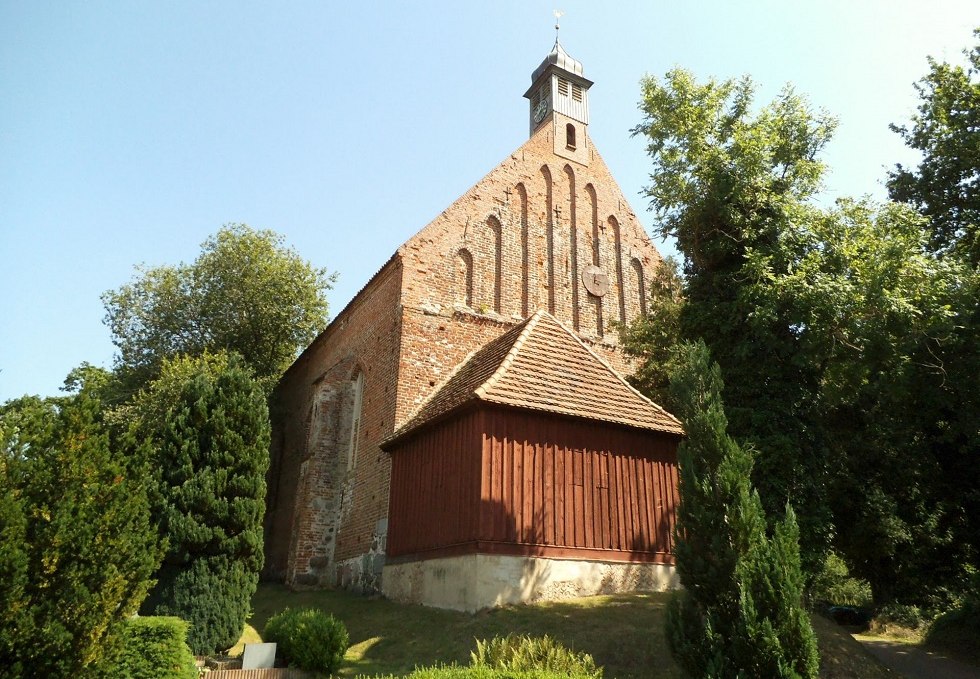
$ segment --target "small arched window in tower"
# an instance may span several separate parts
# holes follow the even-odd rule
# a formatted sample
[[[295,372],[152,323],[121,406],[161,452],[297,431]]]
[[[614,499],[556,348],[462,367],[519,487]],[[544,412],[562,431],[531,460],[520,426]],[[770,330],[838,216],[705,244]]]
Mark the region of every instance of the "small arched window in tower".
[[[566,126],[566,148],[573,150],[576,148],[576,129],[573,123],[567,123]]]
[[[361,419],[363,384],[364,380],[362,371],[358,370],[356,374],[351,380],[350,384],[352,403],[351,402],[350,429],[350,436],[348,446],[347,467],[348,471],[352,470],[356,464],[359,441],[359,435]]]

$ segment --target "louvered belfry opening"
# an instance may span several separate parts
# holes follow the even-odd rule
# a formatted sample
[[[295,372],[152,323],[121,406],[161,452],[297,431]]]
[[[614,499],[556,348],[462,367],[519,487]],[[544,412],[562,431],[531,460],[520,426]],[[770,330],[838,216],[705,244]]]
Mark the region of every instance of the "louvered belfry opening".
[[[387,555],[390,563],[472,554],[492,554],[643,563],[673,564],[672,541],[677,493],[676,447],[683,433],[677,420],[638,393],[552,316],[541,312],[471,355],[382,447],[391,454],[392,468]]]

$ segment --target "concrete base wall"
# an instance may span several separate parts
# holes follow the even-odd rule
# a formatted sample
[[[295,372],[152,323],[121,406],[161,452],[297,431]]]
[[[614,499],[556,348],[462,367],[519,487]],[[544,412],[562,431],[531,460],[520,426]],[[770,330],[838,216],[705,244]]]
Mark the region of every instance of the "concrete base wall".
[[[679,579],[673,566],[656,564],[563,560],[542,558],[475,554],[383,566],[382,593],[391,600],[471,612],[500,605],[635,591],[662,591],[679,587]]]

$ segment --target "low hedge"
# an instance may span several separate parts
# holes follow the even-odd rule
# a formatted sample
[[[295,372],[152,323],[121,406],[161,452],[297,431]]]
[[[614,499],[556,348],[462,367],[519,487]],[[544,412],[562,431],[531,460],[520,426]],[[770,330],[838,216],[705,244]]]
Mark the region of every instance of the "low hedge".
[[[99,674],[107,679],[197,679],[198,673],[193,656],[187,643],[188,623],[180,618],[148,616],[129,619],[124,623],[122,631],[122,650],[113,663]]]

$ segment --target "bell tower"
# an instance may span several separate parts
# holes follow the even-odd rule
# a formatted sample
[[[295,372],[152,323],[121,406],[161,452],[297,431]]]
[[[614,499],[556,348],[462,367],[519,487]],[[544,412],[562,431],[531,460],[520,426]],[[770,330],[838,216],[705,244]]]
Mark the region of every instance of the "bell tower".
[[[584,77],[582,64],[568,55],[556,37],[554,47],[532,74],[532,85],[523,96],[529,100],[529,128],[532,136],[550,120],[554,124],[555,152],[559,155],[587,165],[589,160],[587,129],[589,118],[588,91],[593,83]]]

